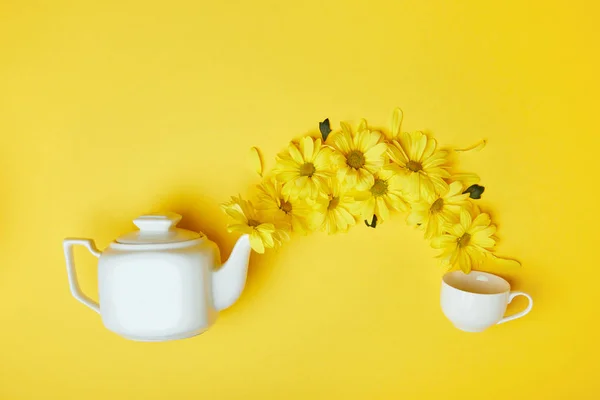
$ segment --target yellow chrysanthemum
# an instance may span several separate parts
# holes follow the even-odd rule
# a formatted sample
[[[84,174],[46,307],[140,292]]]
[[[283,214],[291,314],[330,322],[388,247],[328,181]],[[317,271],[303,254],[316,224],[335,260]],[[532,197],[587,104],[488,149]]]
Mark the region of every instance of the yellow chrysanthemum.
[[[287,234],[273,223],[264,223],[250,201],[246,201],[240,197],[232,197],[231,201],[222,205],[223,211],[227,213],[230,217],[234,219],[234,223],[227,226],[228,232],[237,232],[249,235],[251,248],[258,253],[264,253],[265,248],[273,248],[279,245],[281,241],[287,238]]]
[[[439,256],[451,267],[458,267],[465,273],[469,273],[472,268],[478,268],[483,262],[486,255],[490,253],[495,245],[495,239],[493,236],[496,231],[496,226],[492,224],[489,215],[485,213],[479,213],[478,207],[473,207],[471,213],[465,208],[461,208],[459,222],[447,228],[448,233],[433,238],[431,243],[432,247],[444,250]]]
[[[437,151],[437,142],[422,132],[401,132],[402,112],[397,108],[394,112],[392,124],[392,138],[388,153],[393,163],[385,167],[393,170],[407,178],[407,191],[410,196],[418,200],[422,194],[439,193],[447,189],[447,183],[443,180],[449,177],[447,157],[447,151]]]
[[[322,145],[321,139],[316,139],[308,136],[300,139],[299,143],[290,143],[287,150],[277,156],[277,163],[273,171],[278,181],[282,182],[283,185],[282,192],[286,199],[316,199],[320,192],[324,191],[327,186],[328,179],[333,176],[336,169],[343,161],[340,154],[334,151],[327,146]]]
[[[354,198],[358,202],[357,208],[362,218],[370,222],[374,214],[380,223],[389,218],[390,210],[404,211],[408,210],[408,205],[404,198],[404,194],[402,188],[402,181],[398,175],[392,171],[383,170],[374,175],[374,182],[372,186],[366,190],[355,194]]]
[[[340,232],[345,232],[351,227],[356,224],[356,220],[353,214],[355,207],[355,200],[347,190],[345,185],[342,185],[340,181],[336,179],[332,179],[324,196],[319,200],[320,208],[319,212],[313,213],[313,222],[329,234],[334,234]]]
[[[438,194],[428,193],[421,197],[421,201],[411,204],[411,211],[407,219],[407,223],[414,225],[418,225],[425,230],[425,238],[441,235],[444,231],[445,226],[451,224],[458,222],[461,208],[468,205],[468,194],[462,194],[463,190],[463,186],[461,182],[452,182],[447,189]]]
[[[446,190],[448,185],[443,178],[450,178],[446,159],[447,155],[447,151],[436,151],[437,143],[434,139],[421,132],[414,132],[410,133],[404,132],[394,139],[389,147],[389,154],[393,163],[386,166],[386,167],[400,174],[406,178],[407,191],[412,197],[417,198],[423,195],[439,192]]]
[[[374,179],[373,175],[382,167],[386,159],[387,145],[381,141],[385,138],[379,132],[368,130],[367,123],[363,118],[358,127],[356,133],[353,133],[351,127],[345,123],[341,123],[341,131],[331,133],[327,139],[327,143],[329,143],[343,155],[345,162],[337,171],[337,178],[347,186],[361,190],[367,189],[373,185]]]
[[[292,200],[286,200],[282,192],[282,186],[280,182],[273,178],[264,180],[258,187],[257,202],[257,209],[261,210],[273,221],[277,224],[281,224],[289,228],[296,232],[305,233],[312,229],[307,220],[315,213],[315,206],[310,205],[300,199]]]

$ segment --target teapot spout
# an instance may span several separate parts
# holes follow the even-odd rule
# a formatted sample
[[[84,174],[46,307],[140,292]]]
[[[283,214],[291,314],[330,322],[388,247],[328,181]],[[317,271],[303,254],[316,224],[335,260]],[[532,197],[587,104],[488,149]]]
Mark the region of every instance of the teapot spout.
[[[243,235],[238,240],[228,260],[217,271],[213,271],[212,276],[212,288],[214,305],[217,311],[225,309],[235,303],[241,294],[245,285],[249,260],[251,249],[249,235]]]

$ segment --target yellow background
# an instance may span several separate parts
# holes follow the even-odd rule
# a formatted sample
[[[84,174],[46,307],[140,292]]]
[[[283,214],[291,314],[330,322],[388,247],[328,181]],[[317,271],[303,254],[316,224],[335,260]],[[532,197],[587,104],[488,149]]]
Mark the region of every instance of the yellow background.
[[[600,397],[598,326],[600,303],[598,241],[598,13],[592,2],[368,1],[246,1],[32,2],[3,0],[0,11],[0,399],[449,399],[591,399]],[[225,232],[226,220],[218,204],[258,182],[248,162],[248,148],[260,146],[272,167],[273,157],[292,137],[314,131],[321,119],[357,121],[363,116],[373,124],[387,126],[396,105],[404,108],[404,129],[431,131],[443,146],[466,146],[486,137],[490,141],[484,151],[462,155],[462,170],[479,172],[486,189],[483,202],[499,226],[499,253],[518,257],[524,265],[519,270],[492,269],[509,279],[515,289],[529,291],[536,301],[533,311],[525,318],[474,335],[458,331],[443,317],[439,305],[440,278],[444,271],[419,232],[407,227],[401,215],[374,230],[360,225],[347,235],[298,237],[279,251],[252,257],[247,288],[237,304],[223,313],[212,330],[195,339],[155,344],[131,343],[105,330],[98,316],[70,297],[60,241],[67,236],[93,237],[101,249],[117,236],[132,229],[131,220],[142,212],[168,209],[184,214],[183,227],[205,231],[228,256],[236,237]],[[97,297],[95,260],[83,251],[76,252],[83,289]],[[520,298],[510,311],[525,307]]]

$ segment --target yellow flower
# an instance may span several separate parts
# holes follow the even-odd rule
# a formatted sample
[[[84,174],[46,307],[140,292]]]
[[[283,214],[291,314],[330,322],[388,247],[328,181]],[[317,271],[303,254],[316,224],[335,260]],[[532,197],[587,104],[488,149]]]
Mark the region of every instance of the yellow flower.
[[[330,234],[334,234],[340,232],[345,232],[351,227],[357,223],[353,213],[355,206],[355,200],[346,189],[346,186],[342,185],[340,181],[336,179],[332,179],[326,191],[326,196],[322,196],[318,202],[321,206],[319,212],[313,213],[313,223],[317,226],[321,226],[323,230]]]
[[[281,229],[276,227],[275,224],[262,222],[261,218],[250,201],[246,201],[240,197],[232,197],[231,201],[222,205],[223,211],[233,218],[235,223],[228,225],[228,232],[238,232],[249,235],[251,248],[258,253],[264,253],[265,248],[273,248],[279,245],[281,241],[287,238],[287,234]]]
[[[389,164],[385,167],[390,169],[400,174],[406,178],[407,191],[413,198],[418,199],[423,195],[439,193],[447,189],[447,183],[443,180],[450,177],[450,173],[447,170],[447,151],[436,151],[437,143],[434,139],[421,132],[411,132],[413,133],[402,132],[394,139],[389,147],[389,154],[393,163]]]
[[[287,150],[277,156],[277,163],[273,171],[276,177],[283,185],[282,192],[286,199],[316,199],[320,192],[326,189],[328,179],[334,175],[334,172],[338,166],[342,162],[341,155],[330,148],[322,145],[321,139],[316,139],[308,136],[300,139],[299,143],[290,143]]]
[[[341,131],[334,132],[328,136],[327,142],[329,143],[343,155],[345,162],[337,171],[337,178],[346,185],[361,190],[367,189],[372,186],[374,181],[373,175],[382,167],[386,159],[387,145],[381,141],[384,139],[381,133],[369,130],[367,126],[367,122],[363,119],[359,125],[356,133],[353,133],[351,127],[345,123],[341,123]]]
[[[380,223],[389,218],[390,210],[407,211],[408,205],[403,197],[402,185],[402,181],[399,176],[392,171],[382,170],[374,176],[374,182],[372,186],[364,191],[356,193],[354,197],[358,202],[357,206],[360,214],[363,219],[370,221],[375,214]]]
[[[259,191],[257,197],[258,198],[257,209],[262,210],[272,221],[296,232],[307,233],[309,229],[307,218],[311,216],[314,212],[315,207],[308,204],[300,199],[292,200],[286,200],[283,195],[281,183],[273,178],[264,180],[258,187]]]
[[[428,193],[421,197],[421,201],[411,204],[411,211],[407,219],[407,223],[413,225],[420,224],[420,227],[425,230],[425,238],[441,235],[446,225],[456,223],[459,219],[460,209],[467,206],[469,194],[462,194],[463,190],[463,186],[461,182],[452,182],[447,189],[438,194]]]
[[[493,236],[496,231],[496,226],[492,224],[489,215],[485,213],[480,213],[477,207],[473,207],[471,213],[465,208],[461,208],[459,222],[449,227],[448,228],[448,233],[433,238],[431,244],[433,248],[444,250],[439,256],[451,267],[458,267],[465,273],[469,273],[472,268],[478,268],[483,262],[486,255],[490,253],[495,245],[495,239]]]

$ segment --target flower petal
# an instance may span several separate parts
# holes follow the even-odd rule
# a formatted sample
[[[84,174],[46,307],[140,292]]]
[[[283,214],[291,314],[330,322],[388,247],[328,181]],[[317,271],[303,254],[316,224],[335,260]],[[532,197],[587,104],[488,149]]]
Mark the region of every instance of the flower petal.
[[[265,249],[262,239],[257,231],[253,231],[249,236],[251,248],[255,251],[260,254],[264,253]]]
[[[430,238],[432,237],[440,234],[439,224],[437,218],[439,217],[432,215],[431,214],[428,221],[424,224],[426,225],[425,234],[424,233],[425,238]]]
[[[465,148],[459,149],[455,149],[456,152],[465,152],[473,150],[475,151],[479,151],[483,149],[486,146],[487,142],[484,138],[483,140]]]
[[[248,222],[246,217],[243,213],[240,208],[236,207],[222,207],[226,214],[227,214],[237,222],[244,223]]]
[[[274,248],[275,244],[272,234],[275,231],[271,232],[267,232],[261,231],[259,228],[258,232],[265,247],[270,248]]]
[[[472,223],[472,219],[471,215],[467,210],[463,208],[460,212],[460,224],[465,231],[469,229]]]
[[[361,215],[362,219],[366,219],[370,221],[372,217],[375,212],[375,200],[372,196],[365,200],[362,204]]]
[[[367,189],[373,186],[374,182],[374,178],[372,174],[365,169],[361,168],[360,170],[356,171],[356,179],[354,183],[359,191],[360,190]],[[352,185],[349,181],[348,184],[350,186]]]
[[[330,136],[334,148],[335,148],[344,154],[348,154],[351,150],[351,140],[347,135],[342,132],[336,132]]]
[[[382,197],[378,197],[377,200],[377,210],[376,215],[377,213],[380,218],[382,222],[388,219],[390,215],[389,210],[384,199]]]
[[[249,226],[245,224],[229,224],[227,228],[228,232],[238,232],[244,234],[248,234],[252,232],[252,228]]]
[[[406,219],[407,224],[410,225],[414,225],[423,224],[426,220],[426,214],[421,212],[415,211],[414,208],[413,209],[408,215]]]
[[[472,262],[471,258],[468,253],[469,252],[463,251],[461,251],[458,260],[459,268],[466,274],[470,273],[472,268]]]
[[[292,142],[288,146],[288,152],[293,161],[300,165],[304,164],[304,160],[301,153],[296,144]]]
[[[458,181],[462,183],[463,184],[463,188],[465,189],[471,186],[480,182],[480,178],[478,175],[471,173],[459,173],[461,174],[456,174],[452,175],[452,180]]]
[[[343,208],[340,208],[336,210],[339,214],[339,215],[347,224],[348,225],[354,225],[356,222],[355,217],[347,210]]]
[[[263,163],[260,151],[257,147],[251,147],[250,152],[250,157],[252,165],[257,174],[262,177],[263,175]]]
[[[487,227],[491,224],[491,220],[489,214],[485,213],[480,213],[473,221],[471,226],[474,228],[475,227]]]
[[[306,162],[310,162],[313,161],[314,147],[314,145],[313,138],[308,136],[302,139],[300,143],[300,147],[303,155],[303,157]]]
[[[340,125],[343,132],[348,134],[351,135],[352,135],[352,129],[350,125],[346,122],[342,122],[344,121],[340,122]]]
[[[407,190],[411,195],[417,199],[421,198],[420,197],[421,191],[421,175],[417,172],[410,172],[408,176],[407,183]]]
[[[405,167],[409,159],[400,142],[395,140],[391,143],[394,145],[388,147],[388,153],[391,159],[396,163],[404,167]]]
[[[464,234],[466,230],[462,223],[457,223],[447,227],[449,233],[453,236],[457,238],[459,238]]]
[[[455,247],[456,245],[456,238],[452,236],[448,235],[439,235],[441,236],[436,236],[432,238],[430,243],[431,247],[435,248],[436,249],[442,249],[448,247]]]
[[[364,154],[365,158],[371,160],[369,161],[374,162],[377,160],[382,159],[383,155],[387,152],[388,147],[385,143],[381,142],[383,143],[378,143],[367,150],[366,150]]]
[[[401,109],[399,108],[395,108],[393,112],[392,118],[391,131],[392,138],[395,138],[401,131],[401,127],[403,119],[403,113]]]
[[[361,119],[357,128],[357,132],[361,132],[367,130],[367,125],[368,127],[367,121],[365,119]]]
[[[412,154],[410,154],[411,158],[411,160],[418,161],[422,160],[423,156],[423,154],[428,143],[428,138],[425,134],[421,133],[421,134],[417,141],[413,142],[411,150],[412,150]]]
[[[459,182],[454,181],[450,183],[448,189],[447,193],[443,196],[446,199],[454,196],[461,195],[463,190],[462,184]]]

